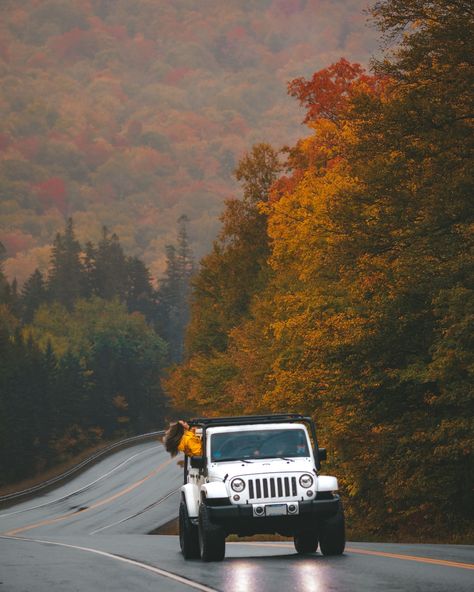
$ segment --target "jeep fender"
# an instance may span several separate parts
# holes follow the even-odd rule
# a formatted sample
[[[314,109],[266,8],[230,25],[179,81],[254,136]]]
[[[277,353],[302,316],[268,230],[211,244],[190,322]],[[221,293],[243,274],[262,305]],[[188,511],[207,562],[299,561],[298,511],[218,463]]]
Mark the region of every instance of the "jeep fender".
[[[203,495],[207,498],[228,498],[229,496],[225,483],[221,481],[206,483],[201,487],[201,491]]]
[[[338,482],[336,477],[330,476],[318,476],[317,481],[318,481],[317,490],[319,492],[330,492],[338,490]]]
[[[199,512],[198,505],[199,492],[198,488],[195,484],[187,483],[181,487],[181,492],[184,499],[186,503],[189,518],[196,518]]]

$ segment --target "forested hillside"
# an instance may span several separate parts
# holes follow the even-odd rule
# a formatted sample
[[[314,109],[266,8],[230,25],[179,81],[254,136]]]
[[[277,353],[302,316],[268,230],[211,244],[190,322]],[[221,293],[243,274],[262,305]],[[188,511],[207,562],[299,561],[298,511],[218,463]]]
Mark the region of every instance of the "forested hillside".
[[[235,190],[232,172],[247,147],[262,139],[279,146],[296,141],[300,117],[296,106],[285,93],[287,80],[307,74],[347,53],[355,59],[365,60],[374,46],[374,33],[365,27],[364,0],[199,0],[2,0],[0,24],[0,108],[2,123],[0,134],[0,237],[6,249],[5,272],[10,281],[16,277],[21,285],[37,266],[46,271],[52,241],[68,216],[73,216],[80,241],[99,240],[103,224],[120,236],[127,253],[141,257],[156,279],[165,268],[165,245],[172,241],[175,222],[183,213],[189,216],[194,252],[203,255],[217,231],[217,220],[224,199]]]
[[[100,242],[81,245],[75,234],[73,220],[69,218],[63,231],[55,236],[48,275],[36,269],[19,291],[15,281],[9,283],[2,272],[0,261],[0,486],[42,473],[57,464],[73,458],[83,450],[114,439],[158,429],[164,426],[168,406],[160,382],[164,366],[181,359],[183,334],[188,317],[189,280],[193,271],[193,261],[187,238],[186,219],[180,219],[175,245],[169,245],[165,277],[158,291],[152,284],[149,270],[139,258],[125,254],[118,236],[103,228]]]
[[[330,449],[327,470],[340,476],[351,533],[355,536],[438,541],[473,541],[473,463],[474,305],[473,100],[474,10],[466,0],[382,0],[371,13],[391,48],[370,74],[357,64],[342,59],[306,78],[298,77],[289,84],[289,92],[305,110],[310,135],[283,153],[267,144],[257,144],[241,163],[237,173],[243,184],[243,199],[227,201],[221,233],[210,254],[204,258],[195,284],[185,363],[172,370],[165,387],[181,413],[226,414],[278,411],[307,412],[317,420],[321,442]]]

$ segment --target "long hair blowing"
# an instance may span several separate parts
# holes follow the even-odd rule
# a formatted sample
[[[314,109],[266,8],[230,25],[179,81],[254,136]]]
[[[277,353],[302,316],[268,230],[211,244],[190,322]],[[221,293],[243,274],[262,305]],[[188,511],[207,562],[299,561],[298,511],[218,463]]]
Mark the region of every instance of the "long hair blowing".
[[[177,422],[171,424],[165,434],[164,439],[164,443],[166,450],[170,453],[172,457],[176,456],[178,452],[178,447],[182,437],[184,433],[184,429],[183,425]]]

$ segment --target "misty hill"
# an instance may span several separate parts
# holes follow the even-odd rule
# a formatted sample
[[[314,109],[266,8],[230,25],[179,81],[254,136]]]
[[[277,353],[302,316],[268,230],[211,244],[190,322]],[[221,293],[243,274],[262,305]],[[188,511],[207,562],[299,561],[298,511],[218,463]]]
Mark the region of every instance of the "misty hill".
[[[96,240],[103,225],[119,234],[126,251],[143,259],[156,277],[163,269],[166,244],[174,241],[178,217],[185,212],[190,219],[193,248],[199,256],[206,251],[217,230],[223,200],[236,190],[232,173],[239,159],[254,143],[264,140],[278,147],[300,138],[302,113],[286,92],[287,81],[299,76],[306,76],[345,55],[352,61],[366,62],[375,45],[375,33],[365,26],[364,0],[199,0],[3,0],[0,28],[0,111],[3,117],[0,132],[0,239],[6,248],[5,273],[21,282],[38,266],[43,269],[48,265],[51,241],[68,216],[73,215],[79,240]]]

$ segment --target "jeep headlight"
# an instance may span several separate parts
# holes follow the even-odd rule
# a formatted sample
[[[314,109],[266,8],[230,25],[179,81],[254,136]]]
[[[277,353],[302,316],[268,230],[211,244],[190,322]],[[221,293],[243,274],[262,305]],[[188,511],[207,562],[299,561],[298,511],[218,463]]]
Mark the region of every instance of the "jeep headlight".
[[[299,480],[300,485],[304,488],[308,488],[312,486],[314,481],[312,476],[309,474],[302,474]]]
[[[245,488],[245,483],[242,479],[238,478],[235,478],[231,483],[231,488],[236,492],[242,492]]]

